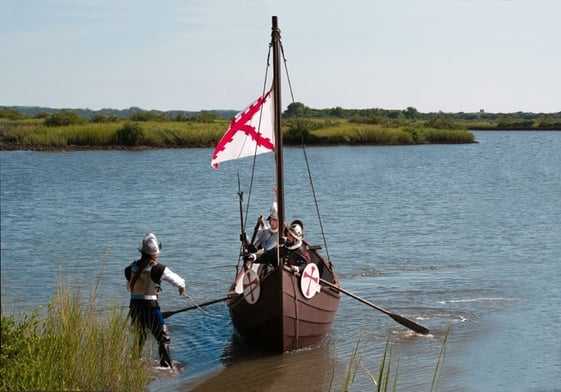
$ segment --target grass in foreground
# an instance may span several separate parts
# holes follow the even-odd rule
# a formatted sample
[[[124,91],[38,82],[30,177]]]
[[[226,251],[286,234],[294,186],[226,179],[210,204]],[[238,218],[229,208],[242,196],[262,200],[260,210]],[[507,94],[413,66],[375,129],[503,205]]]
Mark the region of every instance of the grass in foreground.
[[[389,339],[386,344],[382,357],[379,370],[377,376],[362,364],[362,355],[361,351],[365,350],[368,343],[361,345],[362,337],[361,333],[356,344],[348,364],[347,369],[341,391],[346,392],[350,390],[360,369],[364,371],[372,383],[373,389],[378,392],[398,391],[399,360],[397,364],[393,362],[392,355],[392,351]],[[439,383],[442,373],[442,368],[450,329],[448,329],[444,337],[442,347],[436,364],[431,386],[429,391],[437,391],[439,387]],[[333,376],[329,390],[331,391],[333,386]]]
[[[130,330],[126,312],[122,308],[103,315],[96,310],[95,303],[96,286],[89,302],[82,302],[79,290],[66,289],[61,283],[57,293],[48,305],[46,318],[40,318],[38,309],[17,321],[14,314],[1,316],[0,390],[100,390],[123,391],[147,391],[151,381],[151,374],[148,367],[149,361],[139,361],[134,334]],[[368,343],[362,344],[362,333],[349,360],[342,388],[344,392],[349,391],[359,371],[364,371],[372,382],[373,389],[379,392],[398,391],[398,365],[393,362],[389,339],[386,344],[377,376],[364,366],[362,357]],[[445,336],[436,366],[430,391],[436,391],[440,380],[449,330]],[[329,390],[333,389],[333,377]]]
[[[2,315],[1,322],[2,344],[0,358],[0,390],[100,390],[123,391],[145,391],[149,385],[150,379],[147,369],[138,359],[134,336],[130,333],[126,312],[121,309],[101,317],[95,308],[94,301],[84,304],[80,299],[80,293],[63,287],[62,283],[53,300],[49,303],[47,315],[44,321],[39,315],[37,310],[17,321],[15,315]]]

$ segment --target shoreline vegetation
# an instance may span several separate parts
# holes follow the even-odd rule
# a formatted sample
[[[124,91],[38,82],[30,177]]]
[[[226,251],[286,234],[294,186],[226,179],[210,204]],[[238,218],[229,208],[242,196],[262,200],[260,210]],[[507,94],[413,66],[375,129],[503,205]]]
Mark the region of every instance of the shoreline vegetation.
[[[46,307],[40,306],[31,312],[9,313],[2,307],[1,321],[2,349],[0,355],[0,390],[5,391],[43,390],[47,391],[70,390],[95,391],[99,390],[122,391],[146,391],[153,377],[149,370],[147,358],[151,356],[150,352],[139,354],[135,336],[130,331],[127,311],[121,308],[103,311],[96,306],[96,299],[99,282],[92,291],[89,300],[85,299],[78,288],[60,282],[57,291]]]
[[[236,111],[209,111],[193,112],[175,111],[165,112],[132,108],[125,110],[54,109],[31,107],[0,107],[0,150],[34,150],[43,151],[109,149],[190,148],[203,148],[214,147],[226,130]],[[404,145],[477,143],[471,130],[561,130],[561,113],[537,114],[520,112],[508,114],[476,113],[421,113],[411,107],[404,110],[364,109],[358,110],[337,108],[317,110],[309,108],[300,103],[291,103],[283,114],[284,143],[288,146],[304,144],[310,146],[360,145]]]
[[[129,323],[126,310],[116,310],[109,312],[102,317],[93,304],[86,304],[81,301],[79,292],[60,286],[57,293],[48,305],[47,316],[40,315],[41,306],[29,314],[7,314],[4,310],[1,315],[2,335],[2,351],[0,357],[0,390],[5,391],[43,390],[47,391],[70,390],[95,391],[99,390],[116,391],[147,391],[152,378],[148,366],[149,361],[139,358],[134,337],[129,331]]]
[[[0,355],[0,390],[81,390],[148,391],[156,376],[151,368],[154,354],[148,344],[139,357],[136,338],[129,326],[127,312],[118,308],[108,311],[101,311],[96,303],[99,281],[91,291],[89,301],[85,300],[79,288],[60,282],[57,291],[45,309],[40,306],[31,312],[10,313],[3,310],[1,316],[2,348]],[[348,363],[341,390],[348,391],[354,382],[358,373],[364,371],[372,384],[372,391],[397,391],[399,384],[399,359],[392,358],[392,344],[388,337],[377,375],[365,367],[362,358],[370,338],[363,342],[361,333]],[[430,391],[438,391],[449,332],[449,328],[444,337],[442,348],[436,362]],[[339,390],[334,381],[336,368],[332,367],[329,391]]]

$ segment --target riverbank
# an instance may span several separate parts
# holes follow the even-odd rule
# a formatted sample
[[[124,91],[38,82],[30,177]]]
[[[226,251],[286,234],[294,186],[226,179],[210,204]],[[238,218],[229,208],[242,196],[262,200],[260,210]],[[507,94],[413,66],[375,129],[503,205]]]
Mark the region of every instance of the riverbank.
[[[0,124],[0,150],[68,151],[85,150],[137,150],[159,148],[208,148],[216,145],[228,127],[229,120],[217,119],[206,122],[188,121],[115,121],[100,123],[85,121],[64,125],[51,126],[45,121],[37,119],[15,120],[1,119]],[[474,143],[475,139],[472,133],[465,129],[451,129],[432,127],[424,123],[406,123],[402,125],[369,124],[346,121],[318,120],[296,122],[288,119],[284,124],[284,144],[289,145],[328,146],[343,145],[397,145]]]

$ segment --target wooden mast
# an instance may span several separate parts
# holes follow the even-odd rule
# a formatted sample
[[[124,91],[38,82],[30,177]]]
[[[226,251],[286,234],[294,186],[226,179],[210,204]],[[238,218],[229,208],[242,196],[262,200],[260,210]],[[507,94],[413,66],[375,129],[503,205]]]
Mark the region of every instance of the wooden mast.
[[[281,109],[281,86],[280,47],[280,30],[278,27],[277,16],[272,16],[272,34],[273,56],[273,74],[274,106],[274,124],[275,146],[276,169],[277,185],[277,197],[279,236],[281,236],[284,230],[285,219],[284,198],[283,154],[283,141],[282,132]]]
[[[228,304],[233,324],[237,332],[250,343],[260,346],[271,348],[278,352],[283,352],[310,346],[319,342],[329,330],[336,314],[341,294],[335,289],[321,290],[312,298],[305,297],[299,287],[299,276],[291,272],[285,267],[280,259],[280,238],[284,233],[286,215],[284,195],[283,146],[281,111],[281,52],[280,31],[277,21],[277,16],[272,16],[271,44],[273,53],[273,104],[275,148],[275,163],[277,192],[276,196],[279,227],[279,241],[276,248],[279,266],[266,274],[261,281],[253,281],[261,288],[258,300],[250,303],[244,294],[240,294]],[[320,270],[320,277],[338,287],[338,279],[330,264],[314,248],[311,252],[313,263],[323,266]],[[240,279],[236,278],[230,289],[235,292]]]

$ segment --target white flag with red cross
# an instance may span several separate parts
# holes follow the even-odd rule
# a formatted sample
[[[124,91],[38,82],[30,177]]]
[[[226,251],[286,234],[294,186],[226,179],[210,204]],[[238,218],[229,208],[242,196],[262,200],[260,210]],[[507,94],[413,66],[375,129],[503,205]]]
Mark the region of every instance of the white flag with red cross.
[[[274,135],[274,118],[273,89],[271,88],[266,94],[260,97],[243,111],[237,114],[231,121],[229,128],[219,142],[214,151],[211,162],[212,167],[217,169],[220,162],[261,154],[268,152],[274,151],[275,142]]]

